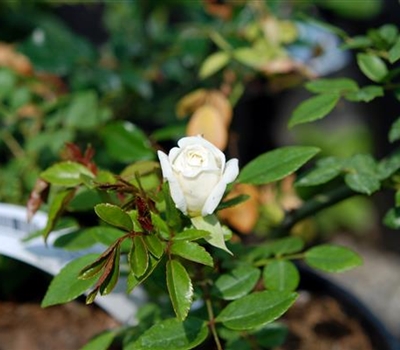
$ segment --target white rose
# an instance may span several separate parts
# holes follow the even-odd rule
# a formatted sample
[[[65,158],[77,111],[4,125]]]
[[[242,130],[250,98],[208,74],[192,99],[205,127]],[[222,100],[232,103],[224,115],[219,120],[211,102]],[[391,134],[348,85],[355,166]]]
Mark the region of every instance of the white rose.
[[[227,185],[235,180],[239,172],[238,159],[232,159],[226,162],[225,155],[216,147],[211,143],[200,136],[183,137],[178,142],[178,146],[171,149],[167,156],[164,152],[158,151],[158,155],[160,162],[163,176],[169,183],[171,196],[177,208],[184,213],[193,217],[201,215],[205,216],[213,213],[221,200]]]

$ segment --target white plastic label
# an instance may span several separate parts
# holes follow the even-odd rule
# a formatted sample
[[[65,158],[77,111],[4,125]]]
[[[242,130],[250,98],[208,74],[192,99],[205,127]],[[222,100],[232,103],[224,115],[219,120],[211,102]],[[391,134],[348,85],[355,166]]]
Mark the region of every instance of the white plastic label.
[[[27,216],[26,209],[21,206],[0,203],[0,254],[16,259],[36,267],[50,274],[55,275],[69,262],[73,259],[89,252],[97,251],[101,253],[100,247],[88,250],[76,252],[72,252],[57,248],[52,246],[52,239],[55,235],[50,235],[47,247],[42,237],[30,239],[25,242],[24,239],[33,232],[44,228],[47,221],[47,215],[42,212],[36,213],[31,222],[27,222]],[[135,316],[139,305],[144,303],[146,299],[144,291],[139,288],[135,289],[133,293],[126,295],[125,290],[126,280],[120,278],[118,284],[110,295],[96,297],[96,303],[117,320],[123,323],[134,324],[137,322]]]

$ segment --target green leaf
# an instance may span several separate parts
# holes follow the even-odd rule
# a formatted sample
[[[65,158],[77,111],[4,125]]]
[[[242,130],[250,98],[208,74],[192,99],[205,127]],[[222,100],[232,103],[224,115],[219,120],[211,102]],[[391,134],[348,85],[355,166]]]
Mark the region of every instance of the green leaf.
[[[109,246],[113,244],[116,240],[120,238],[126,234],[126,232],[121,230],[114,227],[106,226],[94,226],[83,230],[84,234],[90,236],[95,237],[96,241],[106,246]]]
[[[230,254],[232,254],[230,250],[227,247],[225,241],[225,234],[226,232],[221,225],[218,219],[215,215],[209,215],[205,217],[195,217],[190,220],[196,229],[204,231],[208,231],[209,235],[203,238],[210,244],[225,251]]]
[[[151,137],[154,140],[158,142],[174,140],[178,140],[186,135],[186,122],[185,124],[181,123],[183,124],[173,125],[169,125],[157,129],[152,132]]]
[[[263,278],[265,287],[270,290],[285,291],[294,291],[298,286],[300,280],[300,276],[298,270],[294,264],[290,261],[284,260],[276,260],[266,265],[263,271]]]
[[[184,240],[193,241],[210,236],[210,232],[209,232],[205,230],[201,230],[193,228],[194,229],[189,228],[177,234],[173,237],[173,240],[176,241]]]
[[[238,178],[238,182],[258,185],[265,184],[280,180],[296,171],[316,154],[319,152],[319,148],[304,146],[287,146],[262,154],[247,164],[241,171]]]
[[[90,190],[83,188],[84,189],[79,189],[79,190],[69,204],[69,208],[68,209],[72,211],[87,211],[92,210],[94,206],[102,202],[102,198],[99,192],[97,191]]]
[[[291,254],[296,253],[300,251],[304,248],[304,241],[299,237],[294,236],[292,237],[286,237],[278,239],[272,242],[268,242],[264,247],[269,253],[273,255],[280,256],[287,254]]]
[[[170,191],[168,182],[164,182],[162,185],[162,190],[165,202],[166,210],[166,212],[165,212],[168,225],[162,220],[166,226],[167,227],[175,228],[181,230],[182,230],[181,225],[181,217],[180,212],[176,207],[174,202],[170,194]],[[153,222],[156,226],[156,223],[153,217],[152,216]],[[169,230],[165,231],[169,237]]]
[[[77,298],[90,288],[96,278],[86,279],[87,280],[77,279],[82,269],[99,256],[96,254],[90,254],[75,259],[64,266],[58,274],[52,280],[41,304],[42,307],[46,307],[54,305],[68,302]]]
[[[140,284],[144,282],[153,272],[160,262],[162,260],[155,258],[153,255],[149,255],[148,266],[148,268],[146,272],[140,277],[135,276],[132,272],[128,275],[127,282],[127,293],[129,293],[136,287]]]
[[[11,95],[10,107],[14,110],[16,110],[21,107],[31,102],[32,96],[31,92],[27,86],[23,86],[14,90],[12,96]]]
[[[246,201],[250,198],[250,196],[245,194],[241,194],[243,195],[234,196],[236,197],[226,200],[225,200],[219,204],[216,210],[218,211],[221,210],[235,206]]]
[[[395,43],[389,51],[389,59],[390,63],[394,63],[398,60],[400,59],[400,37],[398,37],[396,42]]]
[[[348,186],[353,190],[357,192],[362,193],[370,195],[380,189],[380,182],[377,178],[369,176],[371,174],[361,173],[354,173],[345,175],[345,181]]]
[[[129,259],[130,265],[132,271],[135,276],[140,277],[144,275],[147,270],[149,262],[149,258],[146,246],[142,237],[140,236],[135,236],[132,241],[133,241],[132,247],[130,251],[128,259]]]
[[[382,87],[380,86],[373,85],[369,85],[362,88],[355,92],[352,92],[345,94],[345,98],[350,101],[354,102],[358,102],[362,101],[365,102],[369,102],[376,98],[376,97],[380,97],[384,96],[384,91]]]
[[[185,350],[192,349],[203,343],[208,336],[208,328],[207,323],[202,320],[194,318],[188,318],[182,322],[176,319],[169,319],[158,322],[144,333],[135,343],[127,346],[125,350]]]
[[[257,48],[251,47],[242,47],[235,49],[233,52],[233,56],[236,60],[244,65],[255,69],[259,69],[264,63],[265,64],[267,53],[264,51]]]
[[[216,73],[228,64],[229,60],[229,54],[223,51],[219,51],[219,52],[214,53],[207,57],[203,62],[200,68],[199,75],[200,79],[205,79],[211,76]]]
[[[164,244],[156,235],[152,234],[148,235],[145,235],[143,238],[145,243],[148,250],[155,258],[160,259],[162,256],[164,252]]]
[[[373,44],[372,43],[371,39],[365,36],[356,36],[347,39],[346,43],[345,43],[339,47],[344,50],[355,49],[363,49],[371,46]]]
[[[388,227],[391,229],[396,230],[398,230],[400,227],[400,208],[398,207],[393,207],[395,208],[391,208],[385,215],[383,219],[383,223]]]
[[[33,32],[26,40],[18,44],[18,51],[24,53],[34,65],[36,71],[41,71],[54,74],[58,76],[72,76],[72,70],[78,68],[83,63],[90,64],[96,57],[95,48],[90,44],[89,40],[85,40],[82,36],[74,34],[61,20],[57,20],[55,16],[41,14],[37,13],[32,23],[40,32],[42,40],[37,40]]]
[[[378,32],[381,37],[385,42],[385,46],[386,48],[388,44],[390,45],[394,44],[397,38],[398,34],[398,29],[396,25],[392,24],[383,24],[378,30]]]
[[[94,245],[97,241],[93,235],[87,234],[86,230],[80,230],[76,231],[70,232],[64,234],[57,237],[53,243],[53,246],[56,247],[71,251],[86,249]]]
[[[213,294],[225,300],[233,300],[238,299],[246,295],[251,292],[257,283],[261,273],[259,269],[249,266],[244,266],[233,269],[229,272],[222,275],[218,277],[213,286],[212,291]]]
[[[328,9],[330,13],[332,13],[340,18],[356,22],[358,21],[362,22],[363,21],[372,20],[372,18],[376,18],[380,12],[382,8],[382,2],[378,0],[369,0],[363,3],[363,7],[356,1],[344,1],[330,0],[326,0],[319,3],[319,6]],[[344,33],[344,39],[346,36]]]
[[[296,125],[313,121],[321,119],[330,113],[336,105],[340,99],[340,95],[336,93],[327,93],[312,97],[307,100],[303,101],[294,111],[289,121],[289,127],[292,127]]]
[[[109,349],[113,341],[116,336],[116,332],[111,330],[107,330],[97,335],[93,338],[81,348],[79,349],[82,350],[105,350]]]
[[[85,175],[93,178],[94,174],[87,168],[82,164],[70,161],[66,161],[64,162],[56,163],[42,172],[40,175],[41,178],[53,185],[71,187],[79,186],[82,182],[81,175]]]
[[[360,69],[367,77],[373,81],[378,82],[382,82],[387,75],[388,71],[387,67],[384,61],[379,57],[375,55],[371,54],[359,53],[357,56],[357,62]]]
[[[380,180],[384,180],[387,179],[394,174],[400,169],[400,151],[398,150],[381,160],[379,164],[378,165],[378,175]]]
[[[42,232],[43,237],[45,241],[51,232],[55,227],[59,218],[66,207],[75,194],[75,189],[69,188],[71,189],[65,189],[57,192],[52,199],[50,203],[46,225]]]
[[[123,210],[119,207],[115,205],[107,203],[103,203],[95,206],[94,209],[97,215],[104,221],[110,225],[117,227],[126,231],[133,231],[133,223],[131,217]]]
[[[362,264],[362,260],[359,255],[348,248],[340,246],[329,244],[324,244],[312,248],[305,252],[305,262],[310,266],[317,269],[328,272],[341,272],[349,270]]]
[[[205,249],[205,248],[194,242],[186,241],[174,241],[171,246],[170,253],[181,257],[188,260],[192,261],[212,267],[215,265],[211,256]]]
[[[70,103],[66,109],[65,114],[65,122],[68,127],[77,129],[88,130],[95,128],[99,124],[98,111],[99,108],[98,103],[98,98],[96,92],[92,91],[81,91],[74,94],[71,99]]]
[[[347,168],[348,174],[345,175],[345,181],[348,186],[354,191],[370,195],[376,191],[380,188],[380,182],[377,164],[371,155],[358,154],[354,156],[349,160],[347,164]]]
[[[317,163],[316,167],[309,171],[305,174],[299,177],[296,181],[295,186],[314,186],[323,184],[328,182],[336,177],[341,173],[344,162],[343,160],[335,157],[329,157],[320,159]]]
[[[221,322],[226,328],[237,330],[248,330],[272,322],[285,313],[297,298],[297,293],[282,291],[261,291],[245,296],[228,304],[216,318],[216,322]]]
[[[101,135],[105,143],[107,151],[110,155],[114,159],[123,163],[130,163],[141,160],[150,160],[154,158],[155,153],[145,133],[132,123],[126,121],[124,122],[113,122],[104,127],[101,131]]]
[[[389,141],[393,143],[394,142],[399,140],[400,138],[400,116],[392,125],[390,128],[389,135]]]
[[[17,81],[17,76],[15,72],[9,69],[5,68],[1,68],[0,71],[0,98],[8,97],[13,92],[16,87]]]
[[[330,79],[319,79],[307,82],[304,86],[310,91],[316,93],[337,93],[341,94],[349,92],[353,92],[358,91],[359,88],[357,83],[353,80],[348,78],[332,78]]]
[[[158,173],[160,166],[159,162],[144,160],[142,161],[138,161],[128,166],[122,171],[120,175],[124,180],[129,182],[135,186],[139,188],[141,186],[145,191],[156,188],[160,183],[160,179]]]
[[[266,348],[273,348],[278,347],[284,344],[287,339],[288,333],[288,328],[286,325],[276,322],[273,323],[269,324],[251,334],[255,336],[255,337],[260,345]]]
[[[156,214],[153,212],[151,212],[151,220],[155,230],[157,234],[166,240],[169,240],[171,235],[170,228],[166,222],[162,219],[160,215]]]
[[[182,321],[185,319],[189,311],[192,302],[193,294],[193,289],[191,280],[185,268],[179,261],[173,259],[167,261],[166,270],[167,284],[168,290],[173,307],[176,315],[179,320]]]

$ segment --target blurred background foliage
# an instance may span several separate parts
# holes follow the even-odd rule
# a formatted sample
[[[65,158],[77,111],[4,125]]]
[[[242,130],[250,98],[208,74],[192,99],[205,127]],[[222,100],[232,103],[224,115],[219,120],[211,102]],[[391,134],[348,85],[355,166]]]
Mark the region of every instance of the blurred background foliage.
[[[285,103],[287,94],[306,80],[325,75],[332,75],[351,64],[351,59],[338,49],[339,43],[336,35],[320,26],[319,21],[353,24],[372,20],[380,15],[385,2],[378,0],[367,0],[361,8],[356,2],[312,0],[302,1],[212,1],[159,0],[149,1],[26,1],[5,0],[0,5],[0,201],[24,205],[40,171],[62,157],[66,157],[65,143],[73,143],[84,149],[90,143],[95,150],[95,162],[102,167],[118,172],[134,161],[155,159],[154,145],[178,139],[188,132],[199,133],[206,128],[215,130],[216,141],[227,138],[221,148],[232,156],[238,156],[243,164],[258,154],[285,142],[285,136],[277,132],[275,123],[284,123],[280,110]],[[320,124],[304,127],[295,134],[296,143],[313,144],[322,148],[324,155],[344,156],[372,148],[372,140],[367,126],[363,122],[353,127],[347,124],[331,138],[324,137]],[[366,226],[365,216],[356,214],[373,210],[358,202],[347,204],[348,220],[333,210],[323,226],[328,232],[342,226],[363,230]],[[266,206],[278,206],[274,209],[261,208],[250,222],[251,228],[259,220],[264,219],[273,223],[286,207],[275,201]],[[228,115],[228,121],[222,125],[215,122],[215,113]],[[212,104],[213,110],[200,108]]]

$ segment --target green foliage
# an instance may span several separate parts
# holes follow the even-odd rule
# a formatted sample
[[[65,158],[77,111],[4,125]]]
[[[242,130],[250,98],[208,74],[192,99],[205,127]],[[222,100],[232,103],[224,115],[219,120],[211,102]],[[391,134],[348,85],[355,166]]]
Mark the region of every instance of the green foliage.
[[[305,262],[312,267],[325,271],[330,272],[342,272],[353,268],[362,264],[362,260],[360,256],[356,253],[349,249],[341,246],[330,245],[326,244],[326,245],[317,246],[310,249],[305,252]]]
[[[99,204],[94,207],[96,214],[104,221],[110,225],[117,227],[124,230],[129,231],[133,230],[133,225],[131,217],[124,211],[118,206],[106,203],[107,204]]]
[[[234,301],[221,311],[221,313],[217,316],[216,321],[221,323],[227,328],[235,330],[249,330],[263,325],[273,321],[283,314],[294,302],[297,297],[296,293],[269,291],[265,291],[261,292],[256,292]]]
[[[143,334],[132,346],[128,345],[126,349],[151,350],[185,350],[192,349],[203,342],[207,338],[208,330],[206,323],[200,319],[192,318],[187,318],[183,323],[176,319],[167,319],[156,324]]]
[[[100,51],[50,16],[41,14],[32,19],[32,31],[17,44],[18,52],[27,54],[34,74],[27,74],[11,67],[0,69],[0,162],[0,200],[25,201],[27,189],[33,189],[28,204],[29,217],[45,203],[49,221],[41,233],[46,241],[65,216],[71,218],[67,232],[56,239],[53,245],[75,252],[100,243],[105,251],[97,255],[86,255],[72,261],[54,278],[42,302],[44,307],[67,302],[85,294],[87,303],[92,303],[97,296],[111,294],[121,275],[127,276],[126,289],[128,293],[141,284],[148,294],[149,302],[138,315],[140,324],[103,333],[89,342],[83,349],[105,349],[122,339],[124,349],[178,350],[191,349],[214,342],[217,349],[244,350],[280,346],[288,330],[275,321],[294,304],[301,277],[296,261],[326,272],[341,272],[361,265],[362,258],[350,249],[325,242],[319,246],[294,231],[325,209],[354,195],[367,197],[384,188],[395,190],[395,203],[383,219],[386,225],[397,230],[400,226],[400,200],[399,189],[400,153],[395,152],[380,160],[375,159],[367,146],[358,148],[362,134],[353,134],[355,141],[346,141],[350,134],[319,135],[320,146],[309,130],[300,144],[276,148],[258,156],[241,169],[235,183],[229,184],[215,214],[193,217],[180,211],[170,191],[180,185],[181,174],[171,183],[165,183],[166,172],[179,170],[180,163],[164,170],[156,159],[156,151],[181,138],[199,106],[216,106],[217,116],[228,115],[247,89],[247,82],[265,78],[272,92],[306,79],[304,86],[312,95],[293,110],[288,126],[295,132],[309,123],[331,117],[331,112],[344,101],[368,103],[393,92],[398,100],[399,83],[400,35],[396,25],[386,24],[353,38],[329,23],[322,24],[343,40],[342,49],[354,50],[358,68],[372,83],[364,86],[348,77],[310,79],[308,68],[292,60],[289,48],[292,43],[300,44],[296,22],[289,18],[281,19],[279,4],[249,1],[242,4],[222,4],[231,18],[226,21],[201,2],[155,1],[144,4],[138,2],[105,2],[104,20],[110,37]],[[268,184],[274,207],[280,213],[256,246],[248,244],[224,215],[223,209],[240,210],[255,200],[250,195],[234,192],[249,185],[262,194]],[[351,2],[318,1],[316,6],[324,6],[347,16],[355,12]],[[279,204],[286,197],[300,197],[304,201],[294,210],[283,210]],[[192,100],[180,117],[189,119],[175,120],[175,107],[182,97],[189,95]],[[400,140],[399,121],[395,121],[389,131],[389,142]],[[295,185],[287,195],[284,184],[289,176],[296,176]],[[373,14],[378,6],[378,0],[363,8],[363,15]],[[42,80],[40,72],[51,73],[54,80]],[[230,120],[224,120],[224,130],[228,132]],[[234,139],[228,150],[235,152]],[[90,144],[83,152],[79,146]],[[296,8],[306,5],[290,4]],[[216,90],[223,98],[215,97]]]
[[[223,274],[216,279],[213,286],[213,294],[225,300],[235,300],[240,298],[248,294],[252,291],[259,279],[260,275],[260,270],[256,268],[249,266],[242,266],[231,270],[229,273]]]
[[[326,93],[313,97],[301,103],[296,109],[293,114],[289,123],[290,128],[291,127],[302,123],[314,121],[322,118],[329,114],[336,105],[338,103],[340,95],[333,93]]]
[[[316,147],[297,146],[288,146],[271,151],[259,156],[246,165],[241,171],[238,181],[242,183],[259,184],[265,184],[279,180],[291,174],[297,170],[320,151]]]
[[[297,289],[300,279],[300,275],[296,267],[292,262],[284,260],[276,260],[266,265],[263,271],[263,279],[265,287],[270,290],[285,291],[293,291]]]
[[[63,162],[53,165],[41,173],[40,176],[42,179],[53,185],[57,186],[74,187],[81,184],[83,181],[80,175],[85,175],[93,178],[93,174],[84,166],[80,164],[75,162],[67,161],[68,162]]]
[[[97,256],[94,254],[89,254],[76,259],[67,264],[52,281],[47,292],[42,301],[42,306],[46,307],[70,301],[76,298],[82,294],[90,287],[93,282],[92,277],[84,280],[78,278],[80,271],[91,261]]]
[[[169,293],[173,307],[177,317],[182,322],[186,317],[189,311],[190,306],[192,302],[193,294],[193,287],[189,276],[184,266],[177,260],[172,259],[167,262],[166,271],[167,284]]]
[[[105,331],[100,334],[96,336],[92,339],[79,350],[107,350],[111,345],[115,337],[115,331],[110,330],[112,331]]]

